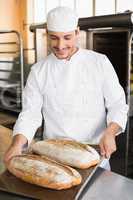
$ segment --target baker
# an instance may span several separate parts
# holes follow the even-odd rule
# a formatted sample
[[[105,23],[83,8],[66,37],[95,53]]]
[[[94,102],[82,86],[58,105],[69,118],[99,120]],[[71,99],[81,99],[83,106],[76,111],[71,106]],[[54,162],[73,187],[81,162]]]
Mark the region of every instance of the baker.
[[[119,82],[118,78],[114,69],[108,58],[104,55],[93,51],[79,48],[77,42],[79,34],[78,21],[77,15],[70,9],[66,7],[57,7],[50,11],[47,16],[47,32],[51,53],[43,60],[33,65],[26,84],[24,91],[23,108],[14,127],[13,134],[13,140],[11,145],[5,155],[4,159],[6,163],[12,157],[22,153],[22,150],[25,145],[30,143],[36,131],[42,124],[42,119],[44,119],[44,138],[67,138],[76,140],[82,142],[86,142],[90,144],[100,144],[100,153],[108,159],[115,150],[116,152],[116,144],[115,139],[117,135],[125,130],[127,118],[128,107],[126,104],[124,91]]]

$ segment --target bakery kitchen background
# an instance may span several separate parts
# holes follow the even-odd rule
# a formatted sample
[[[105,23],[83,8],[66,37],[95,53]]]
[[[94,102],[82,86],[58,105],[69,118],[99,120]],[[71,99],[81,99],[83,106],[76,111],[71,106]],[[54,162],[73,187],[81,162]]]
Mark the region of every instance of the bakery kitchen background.
[[[25,199],[64,200],[80,200],[93,199],[95,200],[112,198],[112,200],[125,199],[131,200],[133,195],[133,93],[133,0],[112,0],[108,1],[104,0],[25,0],[0,0],[0,199]],[[117,75],[120,83],[125,93],[126,103],[129,108],[126,127],[123,133],[119,134],[116,138],[117,151],[112,154],[110,161],[111,170],[102,168],[106,159],[101,156],[99,145],[90,144],[90,143],[78,141],[66,137],[45,139],[43,137],[43,131],[45,127],[45,120],[42,120],[42,124],[35,132],[34,138],[30,142],[28,146],[24,145],[22,155],[19,155],[19,148],[16,151],[18,155],[12,157],[6,165],[4,161],[4,156],[13,141],[13,128],[20,113],[23,107],[23,92],[32,66],[36,63],[46,58],[51,52],[47,35],[46,26],[46,16],[49,11],[58,6],[65,6],[72,9],[76,12],[79,19],[78,23],[80,30],[78,41],[78,46],[83,49],[92,50],[107,56],[112,64]],[[67,24],[62,18],[62,24]],[[32,125],[33,115],[30,122]],[[94,89],[98,92],[98,87]],[[110,73],[108,76],[111,79]],[[104,186],[104,195],[103,191]]]

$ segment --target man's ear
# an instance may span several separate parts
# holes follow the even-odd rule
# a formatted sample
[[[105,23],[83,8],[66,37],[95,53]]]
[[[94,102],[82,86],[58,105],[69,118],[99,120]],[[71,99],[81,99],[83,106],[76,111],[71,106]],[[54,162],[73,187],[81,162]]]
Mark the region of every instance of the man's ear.
[[[77,36],[78,35],[79,35],[80,30],[79,25],[75,31]]]
[[[48,36],[48,29],[46,27],[46,33]]]

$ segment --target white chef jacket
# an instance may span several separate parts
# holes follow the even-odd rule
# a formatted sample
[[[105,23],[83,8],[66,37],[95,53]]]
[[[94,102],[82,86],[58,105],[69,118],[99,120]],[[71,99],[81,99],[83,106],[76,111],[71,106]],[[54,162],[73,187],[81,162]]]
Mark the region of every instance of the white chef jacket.
[[[71,58],[70,60],[63,59],[59,59],[52,53],[43,60],[35,64],[32,68],[28,78],[26,86],[24,90],[23,108],[14,127],[13,134],[21,133],[27,138],[30,143],[37,129],[42,124],[42,118],[43,116],[45,121],[44,130],[44,138],[58,138],[62,137],[74,139],[81,142],[87,142],[91,144],[98,144],[102,135],[103,131],[110,122],[116,122],[122,129],[123,132],[126,126],[128,107],[125,101],[125,95],[123,89],[119,83],[118,78],[112,65],[105,55],[89,50],[83,49],[79,49]]]

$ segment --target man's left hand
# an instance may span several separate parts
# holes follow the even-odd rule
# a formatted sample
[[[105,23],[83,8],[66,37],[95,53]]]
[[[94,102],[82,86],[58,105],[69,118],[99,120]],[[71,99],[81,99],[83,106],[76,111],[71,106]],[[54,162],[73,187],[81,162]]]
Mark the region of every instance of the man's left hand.
[[[99,147],[100,145],[100,151],[101,155],[105,157],[106,158],[110,158],[111,154],[116,151],[116,146],[115,135],[109,132],[107,131],[109,130],[105,130],[101,139],[100,142]]]

